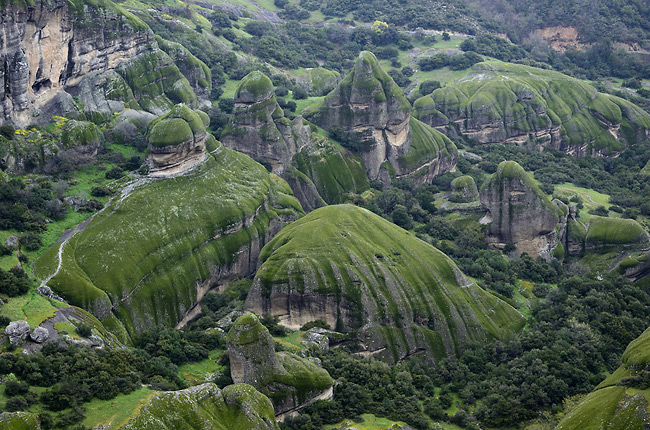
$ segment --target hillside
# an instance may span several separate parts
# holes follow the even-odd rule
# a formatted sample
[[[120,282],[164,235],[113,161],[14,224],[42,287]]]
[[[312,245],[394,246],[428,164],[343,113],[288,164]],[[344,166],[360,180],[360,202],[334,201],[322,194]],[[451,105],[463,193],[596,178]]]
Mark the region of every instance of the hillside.
[[[467,342],[497,337],[501,338],[517,331],[523,322],[521,315],[501,300],[485,291],[464,276],[450,259],[438,250],[368,211],[348,205],[323,207],[287,227],[263,249],[260,258],[261,264],[246,302],[246,309],[260,314],[269,313],[280,318],[281,324],[297,328],[310,321],[323,320],[340,331],[355,333],[363,350],[372,355],[394,361],[421,350],[436,360],[460,354]]]

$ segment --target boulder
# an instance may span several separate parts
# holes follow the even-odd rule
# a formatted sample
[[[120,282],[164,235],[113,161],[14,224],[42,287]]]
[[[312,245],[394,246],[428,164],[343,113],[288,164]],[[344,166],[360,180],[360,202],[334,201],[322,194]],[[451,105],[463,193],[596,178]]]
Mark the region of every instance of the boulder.
[[[5,328],[5,332],[9,338],[11,345],[16,347],[21,345],[25,339],[29,336],[30,332],[30,327],[27,321],[21,320],[12,322]]]
[[[550,259],[559,239],[557,228],[562,217],[566,223],[567,214],[562,214],[558,207],[552,203],[520,165],[513,161],[505,161],[500,163],[497,170],[483,185],[480,192],[480,202],[488,211],[480,222],[488,224],[486,239],[489,245],[502,250],[509,242],[514,245],[518,255],[525,252],[534,258],[541,256],[546,259]]]
[[[46,341],[49,337],[49,332],[46,328],[42,327],[38,326],[40,327],[36,327],[30,335],[31,340],[37,343],[42,343]]]
[[[7,247],[17,247],[18,245],[19,240],[19,236],[15,235],[10,235],[5,241],[4,245]]]
[[[319,328],[312,328],[306,332],[304,338],[301,342],[302,345],[310,351],[322,353],[327,351],[329,348],[329,338],[326,330]]]

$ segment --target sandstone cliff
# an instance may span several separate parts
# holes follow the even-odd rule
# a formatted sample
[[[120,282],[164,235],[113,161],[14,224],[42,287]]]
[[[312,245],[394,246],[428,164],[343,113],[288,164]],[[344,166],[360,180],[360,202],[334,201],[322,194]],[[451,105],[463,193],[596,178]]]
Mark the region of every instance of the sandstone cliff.
[[[599,155],[609,156],[618,154],[625,146],[646,140],[650,135],[650,115],[626,100],[599,92],[593,87],[581,81],[556,72],[496,61],[488,61],[474,66],[474,72],[468,76],[447,87],[441,88],[415,102],[415,116],[426,123],[451,135],[458,133],[481,144],[512,142],[529,145],[536,149],[548,145],[576,156]]]
[[[228,334],[228,348],[232,378],[235,383],[248,383],[270,397],[274,404],[276,415],[292,410],[317,397],[332,386],[332,380],[328,373],[310,360],[285,352],[275,353],[274,342],[268,331],[254,314],[247,313],[237,319]]]
[[[323,104],[306,114],[307,118],[327,130],[340,126],[345,133],[354,133],[363,144],[358,152],[363,160],[369,178],[388,182],[391,176],[398,177],[409,176],[422,183],[430,180],[437,175],[452,170],[457,162],[457,149],[450,140],[430,127],[411,117],[411,105],[393,80],[379,65],[375,56],[371,52],[365,51],[359,55],[353,69],[325,99]]]
[[[0,88],[0,123],[12,122],[19,126],[49,122],[52,115],[60,115],[71,112],[90,111],[109,113],[120,111],[126,107],[140,108],[159,114],[180,102],[195,103],[196,98],[189,84],[169,57],[158,48],[151,31],[141,20],[109,0],[101,0],[94,2],[55,0],[49,3],[39,0],[34,3],[17,1],[6,4],[0,17],[0,79],[5,83]]]
[[[488,211],[482,221],[488,224],[486,237],[488,244],[501,249],[509,242],[515,246],[518,254],[525,252],[535,258],[539,256],[550,259],[559,242],[557,227],[562,218],[565,225],[567,214],[562,213],[555,204],[551,202],[519,164],[513,161],[505,161],[500,163],[496,172],[481,186],[480,197],[481,202]]]
[[[279,317],[281,324],[297,329],[309,321],[324,320],[338,331],[352,333],[363,353],[395,362],[411,354],[423,352],[430,361],[459,354],[468,342],[502,337],[519,330],[524,318],[506,303],[485,291],[464,276],[451,260],[437,249],[371,212],[351,205],[338,205],[317,209],[298,221],[286,227],[263,249],[260,259],[262,263],[245,304],[245,309],[261,314],[269,313]]]

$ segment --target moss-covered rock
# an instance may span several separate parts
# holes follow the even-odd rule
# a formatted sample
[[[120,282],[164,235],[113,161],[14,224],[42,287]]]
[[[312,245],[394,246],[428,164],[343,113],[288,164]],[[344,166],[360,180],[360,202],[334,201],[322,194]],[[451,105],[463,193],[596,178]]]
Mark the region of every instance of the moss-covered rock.
[[[66,149],[78,146],[91,146],[98,147],[103,139],[103,135],[97,126],[92,122],[72,120],[68,120],[62,127],[61,141],[64,149]]]
[[[107,139],[115,143],[143,147],[145,143],[145,134],[148,126],[151,121],[156,118],[153,114],[140,110],[126,109],[113,117],[105,129],[107,135]]]
[[[206,153],[206,140],[208,136],[204,119],[195,111],[183,104],[179,104],[166,114],[156,119],[150,123],[147,133],[147,139],[149,147],[149,157],[153,173],[163,171],[168,172],[172,170],[176,172],[180,169],[185,169],[203,160]]]
[[[211,76],[211,72],[208,66],[192,54],[184,46],[179,43],[165,40],[156,35],[156,40],[160,48],[169,55],[184,77],[187,79],[195,94],[206,99],[209,95],[212,87]]]
[[[578,156],[593,155],[613,155],[621,151],[625,144],[633,144],[647,139],[650,128],[650,115],[631,103],[618,97],[599,93],[595,88],[584,82],[556,72],[496,61],[488,61],[474,65],[474,72],[453,85],[435,90],[432,94],[419,99],[415,103],[415,116],[434,127],[443,127],[452,122],[463,135],[480,143],[492,143],[513,142],[541,147],[547,145]]]
[[[324,100],[322,104],[305,114],[307,118],[327,130],[340,126],[344,132],[356,134],[362,143],[359,149],[359,153],[364,162],[369,178],[390,182],[390,176],[409,176],[421,183],[429,180],[438,174],[451,170],[457,161],[457,151],[452,142],[437,131],[411,117],[411,106],[400,88],[380,66],[375,56],[369,50],[360,53],[352,70]],[[385,161],[391,165],[390,169],[385,166]]]
[[[40,424],[35,414],[28,412],[4,412],[0,414],[0,428],[7,430],[40,430],[41,428]]]
[[[276,354],[273,340],[268,331],[254,314],[246,313],[237,319],[228,333],[228,348],[232,378],[235,383],[248,383],[270,397],[275,406],[276,415],[291,410],[320,395],[332,386],[332,380],[328,372],[309,360],[289,353],[282,352]]]
[[[260,314],[269,313],[280,318],[281,324],[297,329],[309,321],[323,320],[339,331],[355,333],[362,347],[369,354],[394,362],[418,350],[424,350],[431,361],[457,355],[468,342],[503,337],[517,331],[523,323],[523,317],[508,304],[485,291],[466,278],[449,258],[432,246],[416,238],[406,231],[364,209],[349,205],[322,207],[287,227],[264,248],[261,257],[262,264],[255,278],[244,308]]]
[[[488,224],[487,237],[487,242],[498,248],[503,248],[509,243],[513,244],[519,254],[526,252],[534,258],[541,256],[550,260],[559,240],[557,227],[560,222],[566,224],[567,214],[558,209],[539,188],[530,175],[517,163],[513,161],[505,161],[499,164],[497,171],[482,185],[480,193],[480,200],[482,204],[488,211],[482,222]]]
[[[221,140],[227,146],[244,153],[257,160],[263,160],[271,166],[273,172],[280,174],[290,166],[292,157],[301,146],[309,143],[310,134],[308,127],[303,124],[302,118],[298,117],[292,122],[284,117],[284,113],[278,104],[275,97],[272,82],[265,74],[255,70],[242,79],[235,94],[235,109],[229,123],[222,133]]]
[[[221,390],[215,384],[208,383],[178,391],[165,392],[154,395],[147,405],[139,410],[139,413],[120,429],[125,430],[278,430],[279,428],[275,420],[273,406],[268,398],[248,384],[237,384],[228,386]]]
[[[476,184],[474,180],[471,176],[463,176],[456,178],[451,182],[452,194],[452,198],[457,202],[467,203],[472,202],[478,200],[479,196],[478,191]]]
[[[614,246],[637,245],[647,243],[650,239],[648,234],[640,224],[636,220],[630,219],[611,218],[596,216],[592,216],[589,221],[585,238],[586,248],[591,249],[598,247]]]
[[[220,146],[212,137],[205,141],[209,154],[205,161],[186,174],[172,178],[147,178],[129,186],[122,197],[112,202],[79,233],[45,251],[35,262],[35,273],[42,279],[49,279],[47,284],[68,302],[90,311],[115,333],[124,325],[129,335],[157,325],[175,326],[215,282],[230,276],[245,276],[255,272],[259,250],[286,223],[302,215],[302,209],[286,183],[243,154]],[[192,112],[201,128],[201,120]]]
[[[335,71],[319,67],[317,68],[306,69],[305,75],[296,79],[296,83],[302,87],[311,96],[324,96],[334,89],[341,79],[341,77],[339,73]]]
[[[625,429],[630,430],[646,430],[650,425],[650,388],[648,384],[650,360],[650,328],[629,344],[622,356],[622,365],[608,377],[574,409],[567,414],[560,422],[556,428],[560,430],[580,430],[584,429],[607,430]]]

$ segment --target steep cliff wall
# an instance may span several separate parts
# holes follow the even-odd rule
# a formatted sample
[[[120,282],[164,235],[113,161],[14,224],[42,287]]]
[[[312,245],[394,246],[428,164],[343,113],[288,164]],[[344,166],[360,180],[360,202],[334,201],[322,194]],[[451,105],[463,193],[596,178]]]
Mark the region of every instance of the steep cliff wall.
[[[5,84],[0,87],[0,123],[11,121],[19,126],[48,122],[51,116],[82,110],[110,113],[121,110],[125,107],[141,108],[160,114],[178,102],[195,103],[197,99],[190,86],[168,55],[158,49],[151,31],[141,20],[109,0],[100,0],[92,2],[55,0],[50,2],[39,0],[32,4],[25,2],[11,2],[3,5],[0,17],[0,79]],[[144,86],[142,78],[155,77]]]

